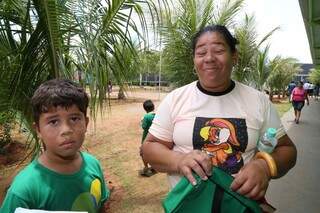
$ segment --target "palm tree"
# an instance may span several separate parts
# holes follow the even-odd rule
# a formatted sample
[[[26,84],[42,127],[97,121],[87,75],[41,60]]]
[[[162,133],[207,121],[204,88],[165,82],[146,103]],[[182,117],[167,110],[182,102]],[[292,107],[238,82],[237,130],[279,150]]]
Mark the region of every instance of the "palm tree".
[[[269,46],[267,46],[262,50],[264,51],[258,51],[258,53],[256,57],[255,65],[256,65],[255,69],[251,72],[251,83],[254,84],[255,88],[259,89],[261,91],[263,88],[267,79],[268,79],[270,73],[270,69],[268,65],[268,60],[267,55],[268,57]]]
[[[135,43],[144,43],[144,46],[148,46],[145,39],[148,32],[148,25],[144,14],[145,8],[149,9],[150,13],[156,23],[156,5],[150,0],[142,0],[138,1],[130,0],[66,0],[62,1],[50,0],[1,0],[0,5],[0,99],[0,112],[11,110],[20,115],[21,121],[30,125],[32,121],[29,101],[35,89],[44,81],[54,78],[67,78],[76,80],[75,76],[90,76],[89,86],[93,113],[99,107],[104,100],[107,83],[111,75],[116,77],[118,82],[121,86],[126,76],[126,66],[136,55]],[[139,22],[133,19],[134,14],[138,17]],[[85,83],[85,79],[80,78],[81,83]]]
[[[266,84],[270,92],[270,99],[271,101],[273,96],[274,90],[278,92],[279,99],[281,94],[282,94],[283,98],[285,95],[286,87],[292,80],[295,74],[298,73],[300,67],[298,64],[296,59],[292,58],[284,58],[280,56],[276,56],[275,58],[270,61],[269,66],[271,71],[269,76],[266,82]]]
[[[263,63],[264,59],[262,57],[266,57],[268,56],[263,54],[265,53],[266,55],[269,48],[264,48],[261,54],[259,50],[264,43],[268,40],[273,33],[279,29],[279,26],[273,29],[265,35],[263,37],[260,41],[257,41],[257,36],[255,19],[254,15],[248,16],[250,15],[246,15],[243,21],[240,25],[235,31],[235,36],[239,43],[237,47],[238,55],[238,62],[233,71],[233,78],[237,81],[252,85],[257,86],[257,83],[261,86],[261,82],[253,82],[257,79],[261,78],[261,72],[263,68],[261,62]],[[258,68],[261,70],[255,70]]]
[[[320,84],[320,69],[312,69],[310,73],[309,80],[314,84]]]
[[[220,5],[216,5],[214,0],[179,0],[177,4],[175,5],[174,10],[164,14],[164,20],[160,31],[164,47],[163,51],[164,59],[164,69],[168,78],[171,82],[175,82],[179,86],[189,83],[197,78],[193,69],[194,65],[193,64],[191,49],[190,45],[193,35],[200,29],[210,24],[231,25],[234,17],[240,9],[243,2],[243,0],[231,1],[229,0],[225,1]]]

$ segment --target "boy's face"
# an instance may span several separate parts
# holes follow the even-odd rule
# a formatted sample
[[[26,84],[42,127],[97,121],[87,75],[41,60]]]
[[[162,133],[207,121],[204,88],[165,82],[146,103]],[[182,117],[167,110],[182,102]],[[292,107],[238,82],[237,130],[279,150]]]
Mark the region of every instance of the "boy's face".
[[[88,118],[84,116],[84,112],[83,114],[76,105],[72,105],[71,107],[67,108],[59,106],[57,107],[51,107],[48,112],[40,114],[38,127],[36,126],[38,137],[42,140],[46,147],[46,153],[50,155],[64,158],[73,157],[78,151],[83,143],[87,127],[88,122]]]

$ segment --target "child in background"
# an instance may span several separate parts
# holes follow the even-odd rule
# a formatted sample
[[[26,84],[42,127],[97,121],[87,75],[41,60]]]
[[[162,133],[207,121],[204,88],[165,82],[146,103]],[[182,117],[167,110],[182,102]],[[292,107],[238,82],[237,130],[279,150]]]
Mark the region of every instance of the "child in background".
[[[146,112],[141,122],[141,124],[143,131],[142,139],[141,144],[142,145],[148,133],[148,131],[151,125],[155,115],[154,111],[154,107],[155,108],[153,103],[151,100],[147,100],[143,103],[143,107]],[[148,163],[144,160],[142,155],[141,148],[140,149],[140,156],[142,157],[143,165],[144,163],[144,168],[140,171],[140,175],[149,177],[156,173],[155,172],[152,168],[148,166]]]
[[[101,167],[99,161],[93,156],[87,153],[78,151],[82,145],[84,140],[88,122],[87,112],[88,102],[88,97],[84,89],[76,84],[68,80],[54,79],[40,85],[34,94],[31,101],[32,105],[35,130],[44,147],[44,151],[16,176],[7,194],[0,210],[0,212],[13,213],[16,208],[20,207],[28,209],[37,209],[55,211],[83,211],[91,213],[104,212],[104,204],[108,198],[109,194],[109,190],[106,186]]]

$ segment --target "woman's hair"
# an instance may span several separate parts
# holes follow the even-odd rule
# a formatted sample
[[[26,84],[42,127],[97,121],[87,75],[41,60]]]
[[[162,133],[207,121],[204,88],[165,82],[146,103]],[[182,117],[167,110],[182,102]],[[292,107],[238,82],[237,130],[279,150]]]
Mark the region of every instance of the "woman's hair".
[[[38,124],[41,113],[44,113],[49,111],[51,107],[58,107],[58,106],[67,108],[73,106],[71,105],[76,105],[82,113],[86,116],[87,112],[88,103],[89,101],[88,96],[84,89],[79,85],[69,80],[63,79],[52,79],[41,84],[37,89],[32,97],[31,101],[33,116],[35,123]]]
[[[237,39],[232,36],[232,35],[226,27],[221,25],[210,25],[201,29],[193,36],[192,41],[192,53],[194,57],[196,45],[198,41],[198,40],[204,33],[211,32],[217,32],[221,34],[224,38],[230,49],[233,54],[236,50],[236,46],[238,43]]]

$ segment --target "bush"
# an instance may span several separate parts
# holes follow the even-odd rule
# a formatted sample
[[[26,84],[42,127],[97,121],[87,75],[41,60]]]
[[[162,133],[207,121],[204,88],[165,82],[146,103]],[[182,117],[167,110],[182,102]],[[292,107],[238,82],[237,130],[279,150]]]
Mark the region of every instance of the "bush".
[[[11,138],[11,133],[12,125],[14,120],[14,116],[13,112],[9,111],[10,112],[0,112],[0,153],[3,153],[3,148],[12,141]]]

